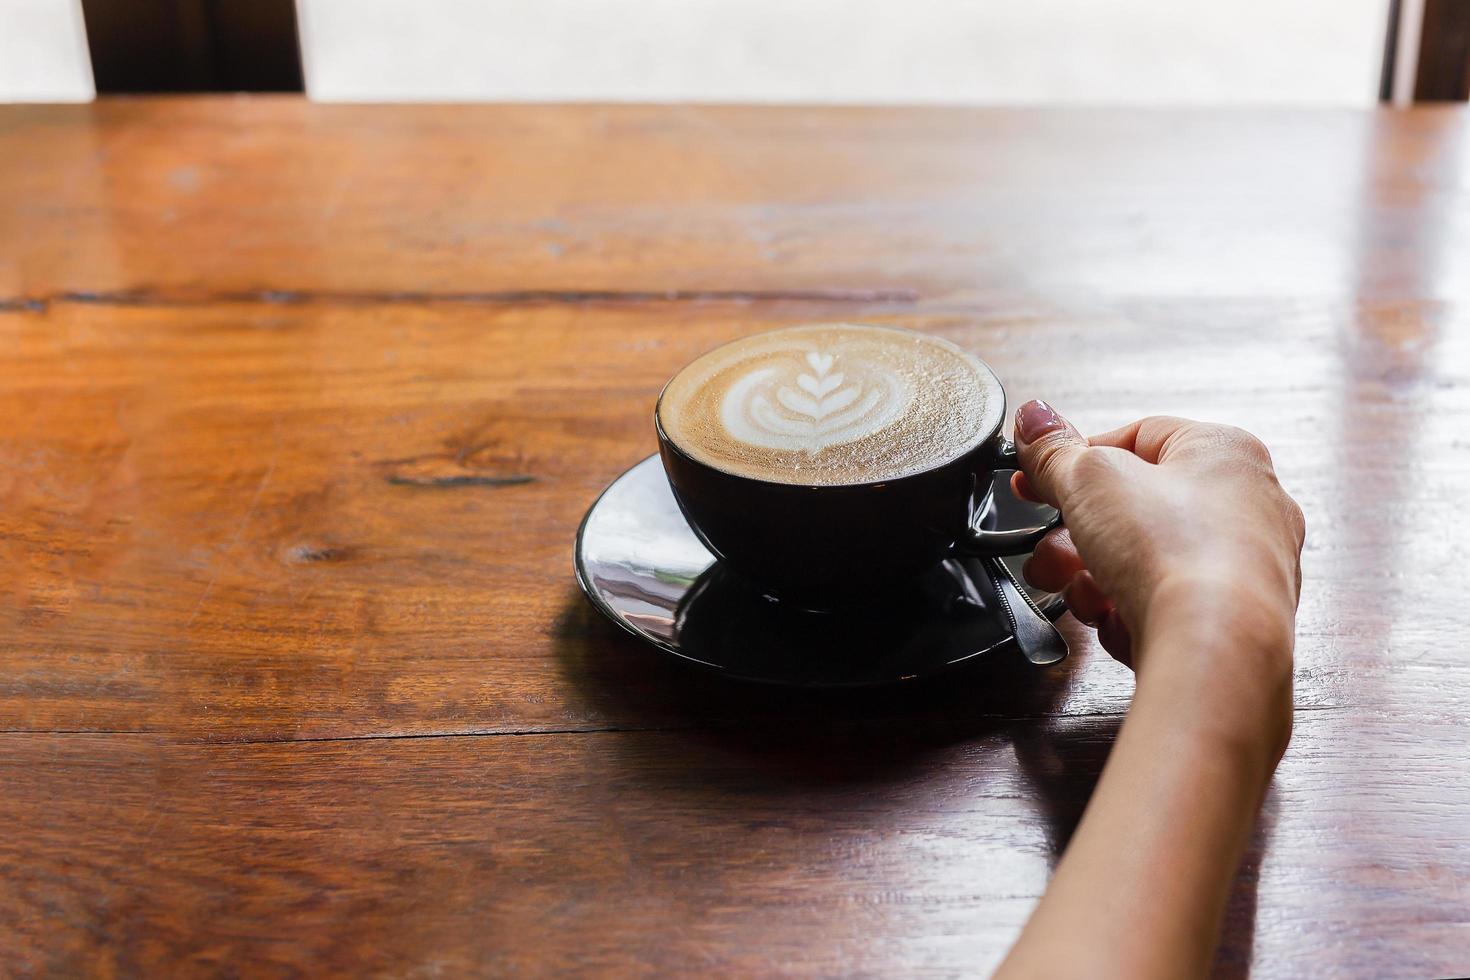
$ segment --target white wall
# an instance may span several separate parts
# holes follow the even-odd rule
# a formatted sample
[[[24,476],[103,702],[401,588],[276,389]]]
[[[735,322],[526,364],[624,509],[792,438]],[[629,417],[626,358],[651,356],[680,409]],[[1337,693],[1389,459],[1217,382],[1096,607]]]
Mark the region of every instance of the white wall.
[[[1182,104],[1201,103],[1369,105],[1376,97],[1388,0],[297,0],[308,91],[316,99],[354,101],[460,100],[727,101]]]
[[[297,0],[308,93],[327,101],[495,100],[877,102],[1369,105],[1375,99],[1387,0]],[[0,0],[0,101],[87,101],[93,87],[80,0]]]
[[[80,0],[0,0],[0,102],[83,102],[94,97],[93,80]]]

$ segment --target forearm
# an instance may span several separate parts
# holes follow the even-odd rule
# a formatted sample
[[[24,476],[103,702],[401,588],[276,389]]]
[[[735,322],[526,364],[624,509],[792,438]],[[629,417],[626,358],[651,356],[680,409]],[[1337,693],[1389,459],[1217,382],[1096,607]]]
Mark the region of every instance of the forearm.
[[[1201,630],[1183,616],[1152,629],[1139,648],[1140,662],[1168,645],[1172,656],[1153,658],[1155,670],[1140,677],[1138,691],[1092,798],[1045,895],[998,976],[1180,977],[1207,973],[1229,887],[1275,763],[1277,749],[1267,725],[1226,713],[1220,706],[1259,703],[1282,692],[1259,691],[1244,699],[1218,699],[1219,691],[1199,689],[1220,682],[1195,667],[1217,656],[1238,655],[1239,637]],[[1230,651],[1209,649],[1217,645],[1232,645]],[[1183,644],[1193,648],[1180,657]]]

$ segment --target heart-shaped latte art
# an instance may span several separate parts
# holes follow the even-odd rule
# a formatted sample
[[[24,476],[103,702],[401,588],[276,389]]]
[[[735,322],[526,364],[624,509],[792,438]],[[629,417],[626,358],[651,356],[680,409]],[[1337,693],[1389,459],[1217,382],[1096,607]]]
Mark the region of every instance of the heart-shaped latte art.
[[[899,375],[875,362],[845,356],[842,370],[837,370],[837,355],[817,350],[793,355],[788,363],[754,369],[730,385],[721,404],[721,419],[727,432],[738,441],[762,448],[815,453],[834,445],[853,442],[878,432],[901,417],[913,394]]]

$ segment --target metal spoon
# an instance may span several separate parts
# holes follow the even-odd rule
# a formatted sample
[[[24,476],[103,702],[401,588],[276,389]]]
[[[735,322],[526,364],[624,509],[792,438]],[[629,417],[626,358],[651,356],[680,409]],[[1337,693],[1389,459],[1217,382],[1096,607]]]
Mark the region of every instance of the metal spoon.
[[[1044,615],[1025,591],[1018,584],[1007,566],[998,558],[987,558],[985,564],[990,575],[996,596],[1010,621],[1017,644],[1023,655],[1034,665],[1045,666],[1060,662],[1067,656],[1068,650],[1065,639],[1049,618]]]

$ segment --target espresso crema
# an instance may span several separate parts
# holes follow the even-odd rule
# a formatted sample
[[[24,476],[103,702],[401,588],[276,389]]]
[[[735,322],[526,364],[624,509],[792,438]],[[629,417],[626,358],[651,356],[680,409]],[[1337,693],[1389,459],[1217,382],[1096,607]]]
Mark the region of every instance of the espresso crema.
[[[822,324],[781,329],[738,340],[707,353],[680,371],[666,386],[658,406],[659,423],[675,445],[694,458],[720,470],[760,480],[802,485],[845,485],[883,481],[931,469],[965,454],[997,426],[1004,404],[999,382],[982,362],[946,340],[897,328],[843,324]]]

